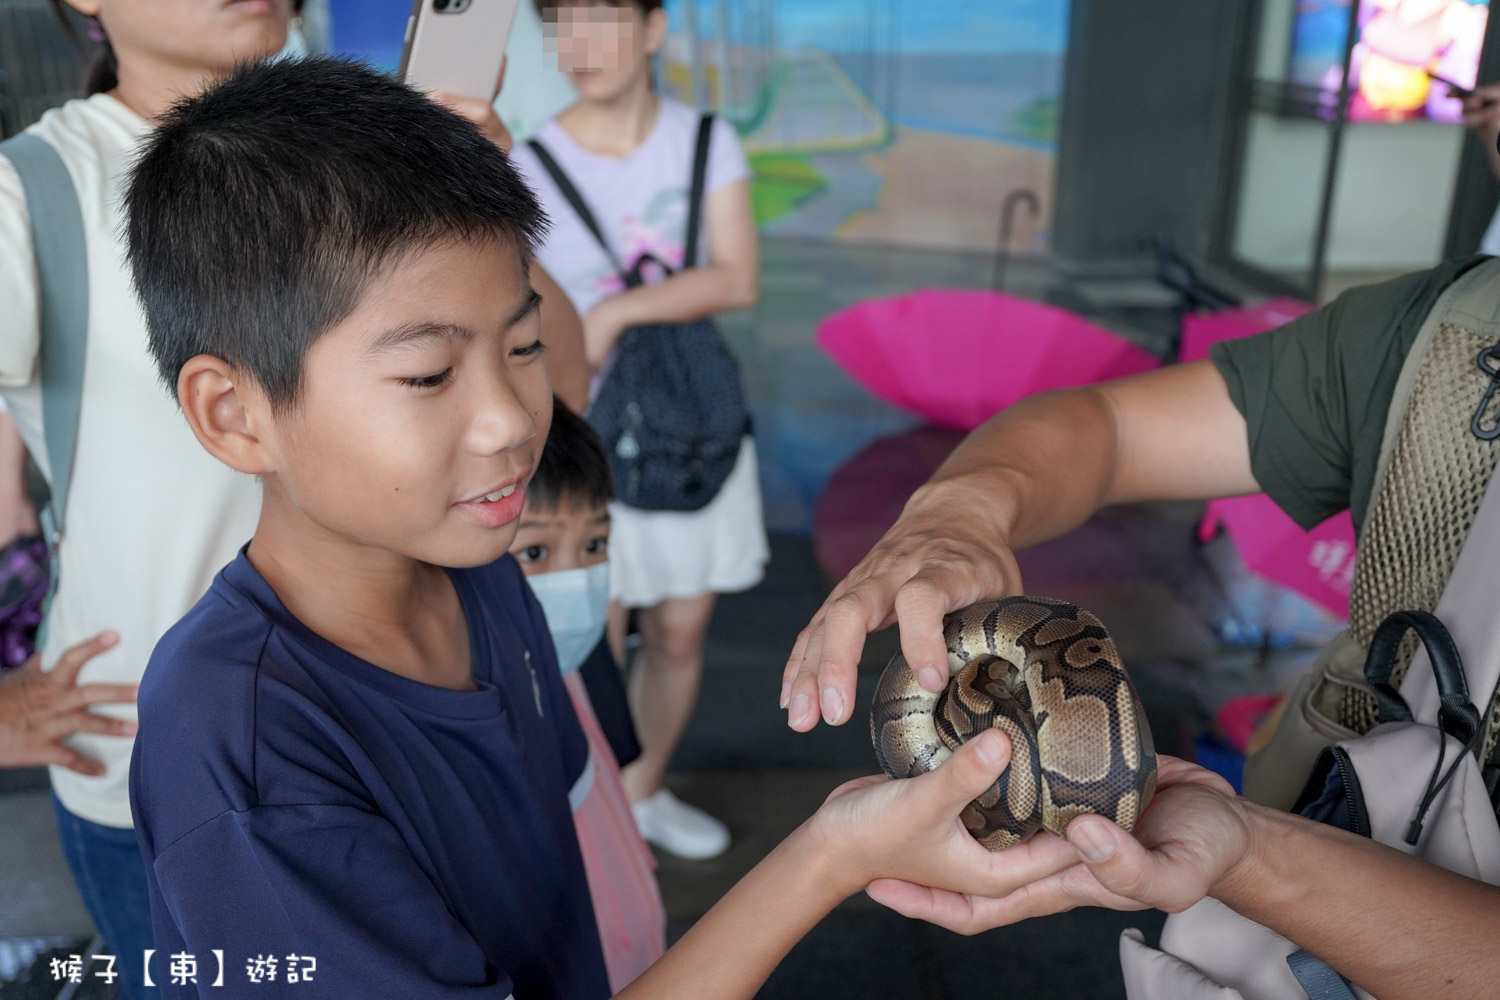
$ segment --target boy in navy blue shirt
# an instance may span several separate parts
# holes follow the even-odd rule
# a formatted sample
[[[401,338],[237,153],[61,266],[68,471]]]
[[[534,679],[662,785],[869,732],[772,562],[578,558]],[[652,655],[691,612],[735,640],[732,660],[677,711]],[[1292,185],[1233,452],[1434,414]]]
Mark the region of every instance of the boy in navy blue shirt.
[[[140,843],[149,871],[156,954],[148,969],[167,997],[603,998],[609,992],[571,813],[588,775],[588,749],[562,684],[545,621],[508,549],[549,425],[552,399],[527,267],[544,218],[505,157],[468,123],[387,77],[333,59],[250,66],[170,112],[142,154],[128,190],[130,264],[148,319],[152,350],[198,441],[224,463],[263,480],[264,504],[255,537],[155,651],[144,679],[130,789]],[[789,947],[838,901],[879,877],[995,895],[1075,863],[1071,847],[1055,838],[990,856],[965,833],[958,812],[995,780],[1009,753],[998,733],[971,741],[937,772],[908,781],[851,783],[776,850],[622,996],[749,997]]]

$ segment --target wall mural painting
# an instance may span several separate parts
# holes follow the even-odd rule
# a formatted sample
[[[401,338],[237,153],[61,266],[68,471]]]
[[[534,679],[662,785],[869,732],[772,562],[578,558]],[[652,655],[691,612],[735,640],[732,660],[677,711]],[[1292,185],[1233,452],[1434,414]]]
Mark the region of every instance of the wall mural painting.
[[[722,110],[740,129],[755,172],[755,209],[765,234],[991,252],[996,249],[1002,203],[1013,191],[1030,190],[1040,206],[1036,218],[1018,218],[1010,250],[1019,253],[1047,253],[1054,184],[1055,148],[1068,20],[1068,0],[727,0],[667,0],[672,33],[658,70],[663,89],[687,102]],[[410,0],[330,0],[331,46],[394,69]],[[512,74],[506,90],[523,84]]]
[[[1068,0],[951,0],[940,5],[909,0],[668,0],[674,31],[661,72],[665,86],[686,100],[721,106],[739,125],[756,173],[755,201],[758,218],[766,234],[994,251],[1002,202],[1014,190],[1030,189],[1041,204],[1037,219],[1018,219],[1012,250],[1038,253],[1047,251],[1055,166],[1055,145],[1068,17]]]

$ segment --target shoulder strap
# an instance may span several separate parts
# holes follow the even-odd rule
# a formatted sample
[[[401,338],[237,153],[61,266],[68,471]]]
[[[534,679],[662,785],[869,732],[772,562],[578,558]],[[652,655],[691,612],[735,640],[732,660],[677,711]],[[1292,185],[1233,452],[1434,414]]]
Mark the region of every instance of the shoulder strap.
[[[707,163],[711,142],[714,117],[712,113],[706,113],[701,116],[697,135],[689,199],[689,208],[683,265],[684,270],[697,265],[699,236],[701,228],[702,204],[706,182]]]
[[[49,544],[55,545],[62,534],[79,423],[89,308],[86,244],[79,200],[64,162],[51,145],[34,135],[22,132],[0,144],[0,152],[15,165],[26,195],[33,246],[39,272],[40,366],[45,434],[51,480],[51,501],[44,515]]]
[[[609,245],[593,214],[572,182],[544,145],[532,138],[528,144],[563,196],[606,254],[617,272],[623,277],[625,270],[613,249]]]

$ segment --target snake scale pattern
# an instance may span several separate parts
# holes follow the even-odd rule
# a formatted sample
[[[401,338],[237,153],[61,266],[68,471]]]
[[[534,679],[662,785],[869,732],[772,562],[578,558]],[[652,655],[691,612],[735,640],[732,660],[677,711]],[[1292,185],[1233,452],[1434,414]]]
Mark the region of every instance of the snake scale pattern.
[[[1088,812],[1103,815],[1130,831],[1156,789],[1157,769],[1152,736],[1142,707],[1109,634],[1095,616],[1071,603],[1028,595],[981,603],[946,616],[944,631],[952,679],[939,694],[923,690],[900,653],[885,668],[875,694],[871,720],[872,739],[881,768],[893,778],[910,777],[934,769],[965,741],[989,727],[999,727],[1013,743],[1012,761],[993,787],[966,807],[961,818],[974,837],[992,851],[1016,845],[1042,828],[1061,837],[1072,818]]]

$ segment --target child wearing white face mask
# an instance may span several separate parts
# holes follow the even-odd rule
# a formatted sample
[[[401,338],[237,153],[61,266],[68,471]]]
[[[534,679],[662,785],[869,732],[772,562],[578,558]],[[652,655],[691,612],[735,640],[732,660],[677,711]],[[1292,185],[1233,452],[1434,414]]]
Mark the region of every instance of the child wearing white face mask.
[[[620,766],[639,753],[630,724],[624,689],[604,639],[609,599],[608,559],[610,472],[601,442],[589,426],[557,400],[547,442],[532,479],[511,553],[517,558],[545,614],[564,679],[590,746],[594,780],[574,804],[574,821],[583,858],[612,992],[621,991],[665,951],[665,915],[654,873],[655,861],[638,830],[620,778]]]

